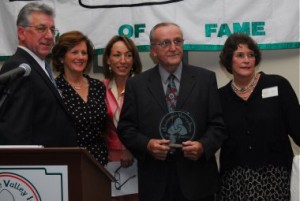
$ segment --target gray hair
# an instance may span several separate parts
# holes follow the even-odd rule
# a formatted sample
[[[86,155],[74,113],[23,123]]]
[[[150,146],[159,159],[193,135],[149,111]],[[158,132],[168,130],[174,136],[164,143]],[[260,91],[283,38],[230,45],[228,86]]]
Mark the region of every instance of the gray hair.
[[[162,22],[157,24],[151,29],[149,37],[150,41],[150,45],[151,44],[153,43],[155,39],[154,38],[154,34],[155,30],[161,27],[171,26],[172,25],[178,27],[182,33],[181,27],[180,29],[180,26],[175,23],[169,22]]]
[[[17,18],[17,23],[16,21],[17,26],[29,26],[31,22],[30,21],[29,17],[31,13],[36,12],[44,13],[45,14],[49,16],[55,17],[55,13],[54,9],[49,6],[45,4],[35,3],[37,2],[33,2],[25,5],[20,11]]]

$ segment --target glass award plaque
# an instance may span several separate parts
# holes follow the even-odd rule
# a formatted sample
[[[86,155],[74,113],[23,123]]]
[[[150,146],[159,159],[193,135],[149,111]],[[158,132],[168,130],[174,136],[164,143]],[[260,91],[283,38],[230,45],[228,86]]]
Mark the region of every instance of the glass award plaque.
[[[191,140],[194,138],[195,132],[195,124],[194,120],[188,112],[180,111],[174,111],[164,115],[160,122],[159,129],[160,134],[163,139],[167,139],[170,140],[170,147],[177,148],[183,147],[182,146],[182,142],[186,141]]]

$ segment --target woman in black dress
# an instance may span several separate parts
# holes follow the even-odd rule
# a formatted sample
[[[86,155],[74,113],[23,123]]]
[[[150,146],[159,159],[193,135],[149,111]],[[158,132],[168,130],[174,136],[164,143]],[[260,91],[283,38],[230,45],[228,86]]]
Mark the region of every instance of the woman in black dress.
[[[52,51],[53,56],[52,60],[52,64],[55,70],[59,71],[60,75],[56,79],[57,85],[68,111],[73,117],[76,126],[77,134],[77,142],[78,146],[86,148],[92,155],[99,162],[103,165],[107,164],[108,160],[108,151],[103,134],[105,125],[107,108],[105,101],[105,94],[106,90],[104,84],[99,80],[91,78],[83,72],[92,65],[93,55],[93,46],[90,40],[80,32],[76,31],[71,31],[60,36],[58,42],[54,47]]]
[[[227,126],[228,136],[221,149],[220,161],[221,181],[221,185],[219,197],[219,201],[290,201],[290,177],[293,153],[288,135],[292,137],[295,143],[300,145],[300,116],[299,103],[297,97],[290,84],[286,79],[278,75],[268,75],[262,72],[256,72],[256,67],[260,62],[261,58],[261,54],[257,45],[249,36],[239,33],[231,35],[225,43],[224,48],[220,55],[220,63],[225,66],[227,71],[233,75],[233,79],[226,85],[220,89],[220,96],[224,112],[224,118]]]

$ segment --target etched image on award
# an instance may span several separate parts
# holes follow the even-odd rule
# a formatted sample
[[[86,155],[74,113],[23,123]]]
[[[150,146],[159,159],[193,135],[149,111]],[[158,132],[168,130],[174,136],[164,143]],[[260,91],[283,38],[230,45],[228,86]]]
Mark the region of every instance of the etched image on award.
[[[182,142],[186,141],[191,140],[194,138],[195,132],[195,124],[194,120],[188,112],[180,111],[174,111],[164,115],[160,122],[159,128],[160,134],[163,139],[167,139],[170,140],[170,146],[173,147],[178,148],[182,147]]]

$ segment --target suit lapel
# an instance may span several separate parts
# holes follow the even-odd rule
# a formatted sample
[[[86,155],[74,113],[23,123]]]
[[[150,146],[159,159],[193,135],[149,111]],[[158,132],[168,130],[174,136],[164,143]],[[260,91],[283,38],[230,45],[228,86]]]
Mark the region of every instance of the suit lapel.
[[[17,53],[24,55],[29,61],[30,59],[30,65],[33,71],[34,69],[40,77],[44,80],[46,84],[59,100],[62,104],[63,103],[59,93],[58,91],[49,78],[44,71],[32,56],[28,53],[22,49],[20,48],[18,48]]]
[[[179,94],[176,105],[176,109],[180,109],[186,101],[188,101],[193,90],[196,84],[195,76],[194,75],[191,71],[190,67],[188,65],[184,64],[183,65],[182,73],[181,77]]]
[[[148,88],[153,97],[157,103],[161,108],[164,112],[166,112],[168,111],[163,88],[160,74],[159,73],[158,66],[156,66],[153,70],[149,77],[148,82]]]

